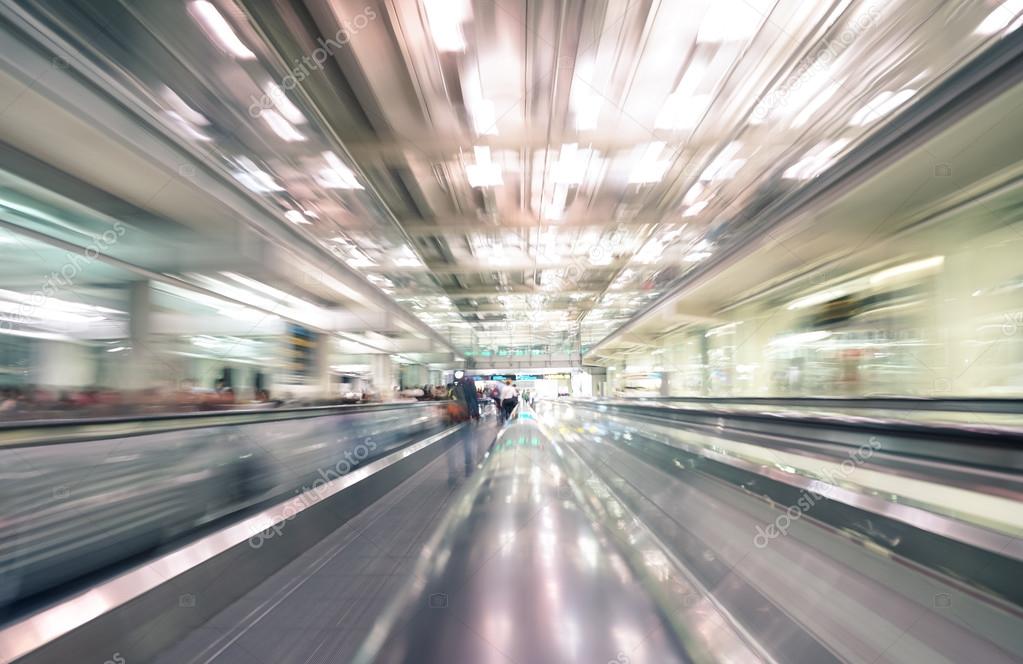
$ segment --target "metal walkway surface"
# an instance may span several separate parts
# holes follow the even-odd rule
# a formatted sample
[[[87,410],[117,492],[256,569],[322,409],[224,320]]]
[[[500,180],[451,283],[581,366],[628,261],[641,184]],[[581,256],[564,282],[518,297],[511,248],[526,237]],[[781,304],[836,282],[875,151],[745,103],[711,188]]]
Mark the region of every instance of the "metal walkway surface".
[[[991,471],[959,465],[937,474],[935,461],[899,456],[900,440],[880,440],[878,450],[832,478],[834,489],[825,491],[812,473],[846,456],[848,446],[782,437],[741,444],[688,424],[576,404],[545,402],[500,427],[490,421],[457,426],[391,453],[333,482],[332,492],[256,538],[226,529],[208,540],[236,542],[153,585],[152,589],[61,638],[63,645],[30,654],[25,664],[66,662],[70,652],[166,664],[396,664],[406,662],[433,664],[608,662],[623,664],[686,662],[1014,662],[1023,656],[1023,613],[1019,610],[1020,544],[998,551],[972,536],[981,527],[1008,539],[1013,520],[970,522],[982,513],[961,504],[954,515],[940,510],[948,491],[978,507],[996,488],[1002,501],[1014,501],[1016,480],[1006,472],[995,488]],[[871,487],[888,476],[904,478],[904,495],[879,496]],[[64,611],[48,614],[48,625],[88,606],[78,597]],[[120,579],[165,566],[159,559]],[[299,495],[275,507],[279,515]]]
[[[485,425],[474,431],[462,433],[454,444],[440,457],[209,621],[204,624],[157,660],[160,664],[247,662],[283,663],[288,662],[349,662],[389,599],[413,580],[413,571],[424,545],[455,494],[465,485],[495,434],[495,427]]]
[[[551,447],[534,426],[520,423],[505,427],[495,441],[495,427],[484,425],[470,431],[436,460],[351,521],[195,631],[158,659],[158,664],[385,662],[447,662],[688,661],[659,608],[631,573],[624,559],[609,549],[601,531],[577,505],[556,463]]]

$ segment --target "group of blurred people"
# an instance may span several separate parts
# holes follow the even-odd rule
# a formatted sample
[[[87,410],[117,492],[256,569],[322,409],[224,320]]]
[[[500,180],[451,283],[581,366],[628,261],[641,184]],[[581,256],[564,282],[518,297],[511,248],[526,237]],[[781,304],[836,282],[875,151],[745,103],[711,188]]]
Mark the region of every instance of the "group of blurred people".
[[[519,401],[519,392],[511,380],[507,380],[502,384],[487,386],[458,370],[453,381],[445,385],[425,385],[421,388],[405,391],[405,395],[421,400],[449,401],[448,410],[449,418],[454,422],[478,420],[481,416],[483,406],[490,403],[494,404],[500,420],[504,421],[510,418]]]
[[[218,379],[212,388],[201,388],[192,381],[186,381],[178,388],[149,388],[137,390],[123,390],[94,386],[79,388],[50,388],[38,386],[10,387],[0,390],[0,420],[29,420],[54,418],[87,418],[156,413],[185,412],[226,408],[246,408],[277,405],[281,401],[273,399],[267,389],[246,390],[247,394],[240,394]]]
[[[263,408],[283,405],[329,405],[380,401],[384,397],[369,386],[357,392],[342,392],[334,398],[296,399],[289,395],[282,398],[272,397],[267,389],[260,387],[238,390],[220,377],[209,387],[200,386],[195,380],[184,380],[179,386],[133,390],[123,390],[101,387],[69,388],[50,388],[34,386],[0,388],[0,420],[37,420],[58,417],[67,419],[124,416],[209,410]],[[459,371],[453,381],[445,385],[425,385],[421,388],[401,390],[394,388],[393,398],[448,402],[449,418],[454,421],[479,420],[482,409],[493,403],[501,421],[508,420],[519,402],[519,392],[511,380],[488,386]]]

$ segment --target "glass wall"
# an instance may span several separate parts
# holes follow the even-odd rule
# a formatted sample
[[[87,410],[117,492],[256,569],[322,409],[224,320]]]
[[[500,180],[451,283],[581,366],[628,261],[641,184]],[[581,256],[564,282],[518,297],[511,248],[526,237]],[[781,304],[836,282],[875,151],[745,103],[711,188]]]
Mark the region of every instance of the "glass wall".
[[[956,218],[914,236],[908,252],[899,250],[854,271],[824,279],[813,273],[735,307],[724,306],[714,324],[690,325],[659,341],[656,349],[618,363],[617,394],[732,396],[854,396],[887,395],[1017,397],[1023,395],[1023,234],[1021,221],[993,220],[989,217]]]

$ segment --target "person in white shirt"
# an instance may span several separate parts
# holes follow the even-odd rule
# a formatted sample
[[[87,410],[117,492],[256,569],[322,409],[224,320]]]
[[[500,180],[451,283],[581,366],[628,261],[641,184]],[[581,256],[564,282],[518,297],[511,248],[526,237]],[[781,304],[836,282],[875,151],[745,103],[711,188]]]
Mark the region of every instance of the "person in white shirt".
[[[516,406],[518,405],[518,391],[509,378],[500,389],[500,406],[502,415],[505,420],[509,419]]]

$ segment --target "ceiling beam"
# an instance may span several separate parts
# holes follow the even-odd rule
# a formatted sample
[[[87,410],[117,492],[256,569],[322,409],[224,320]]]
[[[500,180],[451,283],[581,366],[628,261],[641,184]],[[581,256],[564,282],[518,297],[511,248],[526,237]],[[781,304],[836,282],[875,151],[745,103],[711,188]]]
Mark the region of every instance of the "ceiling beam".
[[[603,291],[596,289],[585,289],[548,291],[539,287],[527,286],[501,286],[496,284],[490,288],[475,287],[471,289],[465,289],[449,288],[445,289],[445,293],[449,299],[465,299],[490,298],[507,295],[542,295],[561,298],[576,296],[587,297],[598,294]],[[395,297],[416,297],[422,295],[422,289],[399,289],[394,293]]]
[[[495,219],[483,219],[472,217],[449,217],[432,220],[412,219],[398,220],[402,227],[410,237],[429,237],[462,236],[468,234],[481,234],[535,228],[554,229],[572,231],[594,228],[611,228],[622,226],[631,228],[663,223],[677,222],[681,224],[681,219],[672,219],[669,215],[647,216],[631,219],[614,220],[606,216],[598,215],[574,220],[570,219],[558,224],[541,223],[535,218],[524,217]],[[347,232],[372,232],[379,227],[367,226],[346,226]]]
[[[534,261],[527,260],[509,264],[497,264],[482,257],[470,262],[465,262],[456,264],[438,263],[432,262],[424,265],[410,266],[379,265],[361,268],[364,272],[388,274],[419,273],[446,274],[476,274],[529,272],[543,270],[555,270],[567,267],[567,261],[541,263]],[[627,265],[629,261],[625,259],[618,259],[606,265],[586,266],[586,270],[616,272]]]
[[[347,146],[352,156],[362,163],[405,164],[411,159],[423,159],[431,161],[455,160],[463,153],[471,153],[474,145],[488,145],[493,152],[508,150],[518,153],[523,149],[534,151],[549,148],[556,153],[562,144],[575,143],[595,150],[604,155],[633,151],[636,146],[650,141],[650,132],[640,128],[630,134],[626,131],[606,132],[602,135],[594,135],[588,132],[584,137],[575,131],[557,132],[551,136],[544,127],[540,130],[521,132],[503,132],[499,135],[473,138],[464,134],[435,134],[412,138],[400,137],[394,140],[348,141]],[[717,135],[700,131],[699,143],[688,146],[694,152],[709,148],[729,139],[723,132]]]

